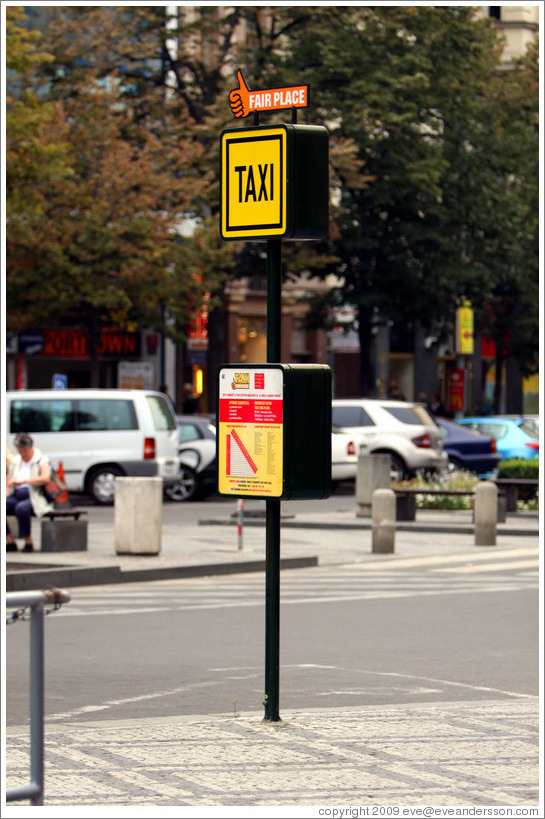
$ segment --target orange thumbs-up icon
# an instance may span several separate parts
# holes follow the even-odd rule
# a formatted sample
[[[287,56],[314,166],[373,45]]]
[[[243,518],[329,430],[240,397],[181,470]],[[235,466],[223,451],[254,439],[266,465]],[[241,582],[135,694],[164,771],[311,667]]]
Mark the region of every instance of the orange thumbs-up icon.
[[[308,97],[309,85],[304,85],[251,91],[248,87],[240,70],[237,70],[237,76],[239,87],[229,91],[229,103],[235,117],[242,118],[253,112],[280,110],[290,108],[300,108],[308,106]]]
[[[246,116],[250,113],[249,98],[250,91],[247,86],[241,71],[237,70],[237,79],[239,84],[238,88],[232,90],[229,94],[229,103],[232,111],[236,118],[241,118]]]

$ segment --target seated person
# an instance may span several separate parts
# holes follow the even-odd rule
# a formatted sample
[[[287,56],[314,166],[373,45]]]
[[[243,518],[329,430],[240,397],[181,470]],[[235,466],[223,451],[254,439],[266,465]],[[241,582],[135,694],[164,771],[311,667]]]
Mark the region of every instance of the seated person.
[[[28,553],[34,550],[31,534],[31,519],[33,515],[40,517],[52,509],[52,505],[47,501],[43,492],[43,487],[49,482],[51,475],[51,468],[49,458],[41,453],[39,449],[35,448],[32,437],[27,433],[19,432],[15,438],[15,446],[18,453],[9,465],[6,483],[6,516],[12,515],[18,519],[19,537],[24,539],[25,543],[23,551]],[[17,546],[6,518],[6,552],[17,551]]]

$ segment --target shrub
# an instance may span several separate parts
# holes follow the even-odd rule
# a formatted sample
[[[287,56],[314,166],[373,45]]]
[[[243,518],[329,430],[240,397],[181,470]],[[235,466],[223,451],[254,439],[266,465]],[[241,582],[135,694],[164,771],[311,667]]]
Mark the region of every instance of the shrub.
[[[519,478],[524,479],[528,478],[535,479],[539,479],[539,458],[528,459],[516,458],[502,460],[498,466],[497,478]]]
[[[497,475],[498,479],[504,478],[539,479],[539,458],[528,459],[516,458],[512,458],[500,462]],[[518,494],[519,502],[526,504],[537,500],[538,495],[537,491],[538,487],[524,487],[522,486],[518,488]]]
[[[413,489],[422,489],[422,493],[416,494],[416,504],[418,509],[465,510],[471,509],[473,505],[473,497],[469,495],[454,496],[442,495],[430,495],[426,493],[426,489],[441,490],[473,490],[479,481],[476,475],[465,471],[456,471],[452,472],[445,472],[429,475],[418,474],[414,479],[391,484],[393,488],[409,487]]]

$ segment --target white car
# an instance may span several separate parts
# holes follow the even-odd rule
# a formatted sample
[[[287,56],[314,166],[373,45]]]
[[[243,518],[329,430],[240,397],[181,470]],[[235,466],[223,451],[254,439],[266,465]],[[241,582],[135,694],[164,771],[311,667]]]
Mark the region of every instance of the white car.
[[[187,501],[201,499],[212,493],[216,488],[216,428],[209,417],[197,415],[176,415],[179,444],[178,452],[179,460],[179,476],[177,482],[173,485],[165,488],[165,494],[168,499],[175,501]]]
[[[413,476],[417,470],[434,472],[446,469],[448,465],[448,454],[444,451],[441,433],[436,423],[422,405],[398,400],[360,398],[362,399],[332,399],[332,416],[334,426],[349,433],[362,436],[364,443],[361,451],[367,454],[389,454],[391,461],[391,480],[400,480]]]
[[[342,481],[356,479],[358,458],[360,449],[360,445],[364,444],[365,440],[363,436],[333,428],[332,433],[332,484]]]

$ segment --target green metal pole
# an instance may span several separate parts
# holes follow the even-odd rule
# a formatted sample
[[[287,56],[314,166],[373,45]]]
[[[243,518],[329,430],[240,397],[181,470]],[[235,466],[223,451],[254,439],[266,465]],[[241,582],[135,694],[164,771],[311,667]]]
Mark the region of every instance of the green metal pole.
[[[266,591],[265,678],[264,721],[280,721],[279,710],[279,656],[280,642],[279,637],[280,615],[280,530],[281,504],[279,499],[267,499],[266,504]],[[281,355],[281,239],[268,239],[267,244],[267,363],[280,363]]]

